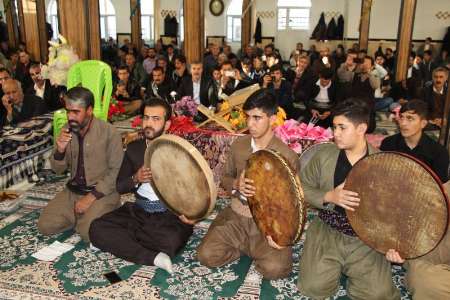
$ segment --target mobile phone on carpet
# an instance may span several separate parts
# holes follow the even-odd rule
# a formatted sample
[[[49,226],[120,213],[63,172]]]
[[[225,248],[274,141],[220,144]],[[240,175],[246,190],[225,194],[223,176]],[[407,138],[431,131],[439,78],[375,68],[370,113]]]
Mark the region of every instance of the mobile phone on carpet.
[[[104,277],[112,284],[122,281],[122,280],[119,275],[115,272],[112,272],[104,274]]]

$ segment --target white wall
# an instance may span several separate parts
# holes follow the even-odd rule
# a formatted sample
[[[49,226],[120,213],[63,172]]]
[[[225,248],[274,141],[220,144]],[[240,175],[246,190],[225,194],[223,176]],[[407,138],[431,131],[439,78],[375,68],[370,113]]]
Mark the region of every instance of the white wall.
[[[131,33],[131,24],[130,15],[131,13],[130,2],[126,0],[111,0],[116,12],[116,32],[119,33]],[[151,1],[149,0],[142,0],[145,1]]]
[[[448,26],[450,26],[450,18],[444,19],[438,19],[435,14],[440,11],[444,11],[450,12],[450,0],[418,0],[417,3],[414,27],[413,35],[413,39],[424,39],[427,37],[431,37],[435,40],[442,40],[446,32]]]
[[[283,31],[277,31],[277,0],[254,0],[252,11],[252,35],[253,35],[256,22],[256,13],[261,12],[274,12],[274,18],[261,18],[263,36],[274,36],[276,45],[284,57],[289,54],[297,42],[302,41],[307,48],[313,41],[308,40],[312,31],[318,22],[321,12],[338,12],[344,16],[345,24],[345,38],[355,39],[359,38],[359,23],[361,7],[361,0],[312,0],[309,30]],[[438,11],[449,11],[450,0],[418,0],[413,35],[413,39],[424,39],[429,36],[436,40],[442,40],[447,28],[450,24],[450,19],[439,19],[435,16]],[[371,19],[369,39],[396,39],[399,19],[401,0],[374,0],[371,15]],[[213,16],[209,11],[209,0],[203,0],[205,16],[205,37],[215,35],[226,36],[226,12],[231,0],[224,0],[225,8],[224,13],[218,17]],[[116,10],[117,18],[117,32],[131,33],[130,8],[129,0],[111,0]],[[159,0],[160,10],[172,10],[176,12],[178,21],[182,0]],[[164,28],[164,18],[160,17],[159,27],[162,35]],[[240,43],[230,44],[235,52],[240,48]],[[3,1],[0,0],[0,11],[3,11]],[[326,22],[330,22],[330,18],[326,18]],[[141,0],[145,2],[154,0]]]

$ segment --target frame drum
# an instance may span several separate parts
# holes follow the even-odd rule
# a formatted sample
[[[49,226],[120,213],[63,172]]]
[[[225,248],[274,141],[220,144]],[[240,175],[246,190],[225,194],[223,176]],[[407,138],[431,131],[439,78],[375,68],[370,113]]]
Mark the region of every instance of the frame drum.
[[[300,237],[305,223],[306,213],[306,204],[298,175],[294,171],[285,159],[276,151],[265,149],[253,153],[248,160],[245,172],[245,177],[253,180],[256,191],[255,196],[248,199],[250,209],[256,224],[265,237],[270,235],[275,242],[281,246],[286,246],[294,244]]]
[[[362,241],[379,252],[386,253],[390,248],[398,251],[402,258],[408,259],[422,256],[435,248],[442,238],[447,229],[448,219],[448,201],[442,185],[439,179],[428,166],[416,159],[406,154],[394,152],[381,152],[367,156],[355,164],[347,177],[344,189],[359,193],[360,204],[354,212],[346,210],[347,216],[352,227]]]
[[[153,179],[152,184],[160,198],[171,211],[178,215],[185,215],[188,219],[195,220],[206,218],[212,211],[215,205],[217,194],[217,189],[213,178],[213,174],[208,164],[202,155],[192,144],[180,137],[173,135],[165,134],[152,141],[145,153],[145,166],[151,169]]]

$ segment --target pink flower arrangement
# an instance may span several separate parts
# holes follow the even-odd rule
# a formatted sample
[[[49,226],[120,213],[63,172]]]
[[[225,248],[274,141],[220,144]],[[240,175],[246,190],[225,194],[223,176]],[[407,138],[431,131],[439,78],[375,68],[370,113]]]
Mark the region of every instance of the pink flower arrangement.
[[[189,96],[184,96],[186,97],[183,97],[174,104],[173,105],[173,109],[176,115],[181,116],[185,116],[192,117],[196,116],[198,111],[197,108],[198,104]]]
[[[283,125],[276,127],[274,130],[275,135],[279,138],[297,153],[301,153],[306,143],[307,144],[312,144],[318,142],[323,142],[331,140],[334,137],[330,128],[326,129],[319,126],[315,126],[311,124],[300,123],[292,119],[285,121]]]

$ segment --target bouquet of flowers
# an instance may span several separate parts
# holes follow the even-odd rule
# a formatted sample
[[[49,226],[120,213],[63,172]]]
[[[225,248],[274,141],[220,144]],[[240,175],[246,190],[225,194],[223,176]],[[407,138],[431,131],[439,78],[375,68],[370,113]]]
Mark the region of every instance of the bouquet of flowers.
[[[311,124],[301,123],[291,119],[286,121],[285,121],[283,125],[276,127],[274,130],[275,135],[278,137],[292,149],[297,153],[301,153],[306,146],[313,144],[317,142],[323,142],[331,140],[334,137],[330,128],[326,129],[319,126],[315,126]]]
[[[185,96],[173,104],[173,110],[177,116],[183,116],[192,117],[196,116],[198,112],[197,108],[198,104],[189,96]]]
[[[124,110],[123,102],[115,99],[115,97],[112,97],[110,103],[108,113],[108,120],[111,121],[116,121],[118,116],[119,116],[124,113],[125,113],[125,108]]]
[[[242,109],[237,108],[233,108],[231,112],[226,114],[223,118],[230,123],[233,130],[239,130],[243,129],[247,126],[246,123],[246,117]]]
[[[57,85],[66,86],[67,82],[67,75],[69,70],[72,65],[79,61],[79,57],[74,51],[72,47],[68,44],[66,39],[61,35],[59,35],[58,38],[60,42],[56,42],[50,41],[49,54],[49,59],[47,65],[42,66],[42,77],[45,79],[49,79],[52,85]]]
[[[234,107],[231,112],[224,115],[223,118],[230,123],[234,130],[239,130],[243,129],[247,127],[245,114],[242,109],[243,108],[238,107]],[[277,118],[274,124],[274,127],[283,125],[286,118],[286,114],[284,110],[279,106],[276,116]],[[226,110],[230,108],[229,102],[225,100],[220,107],[220,111]]]

